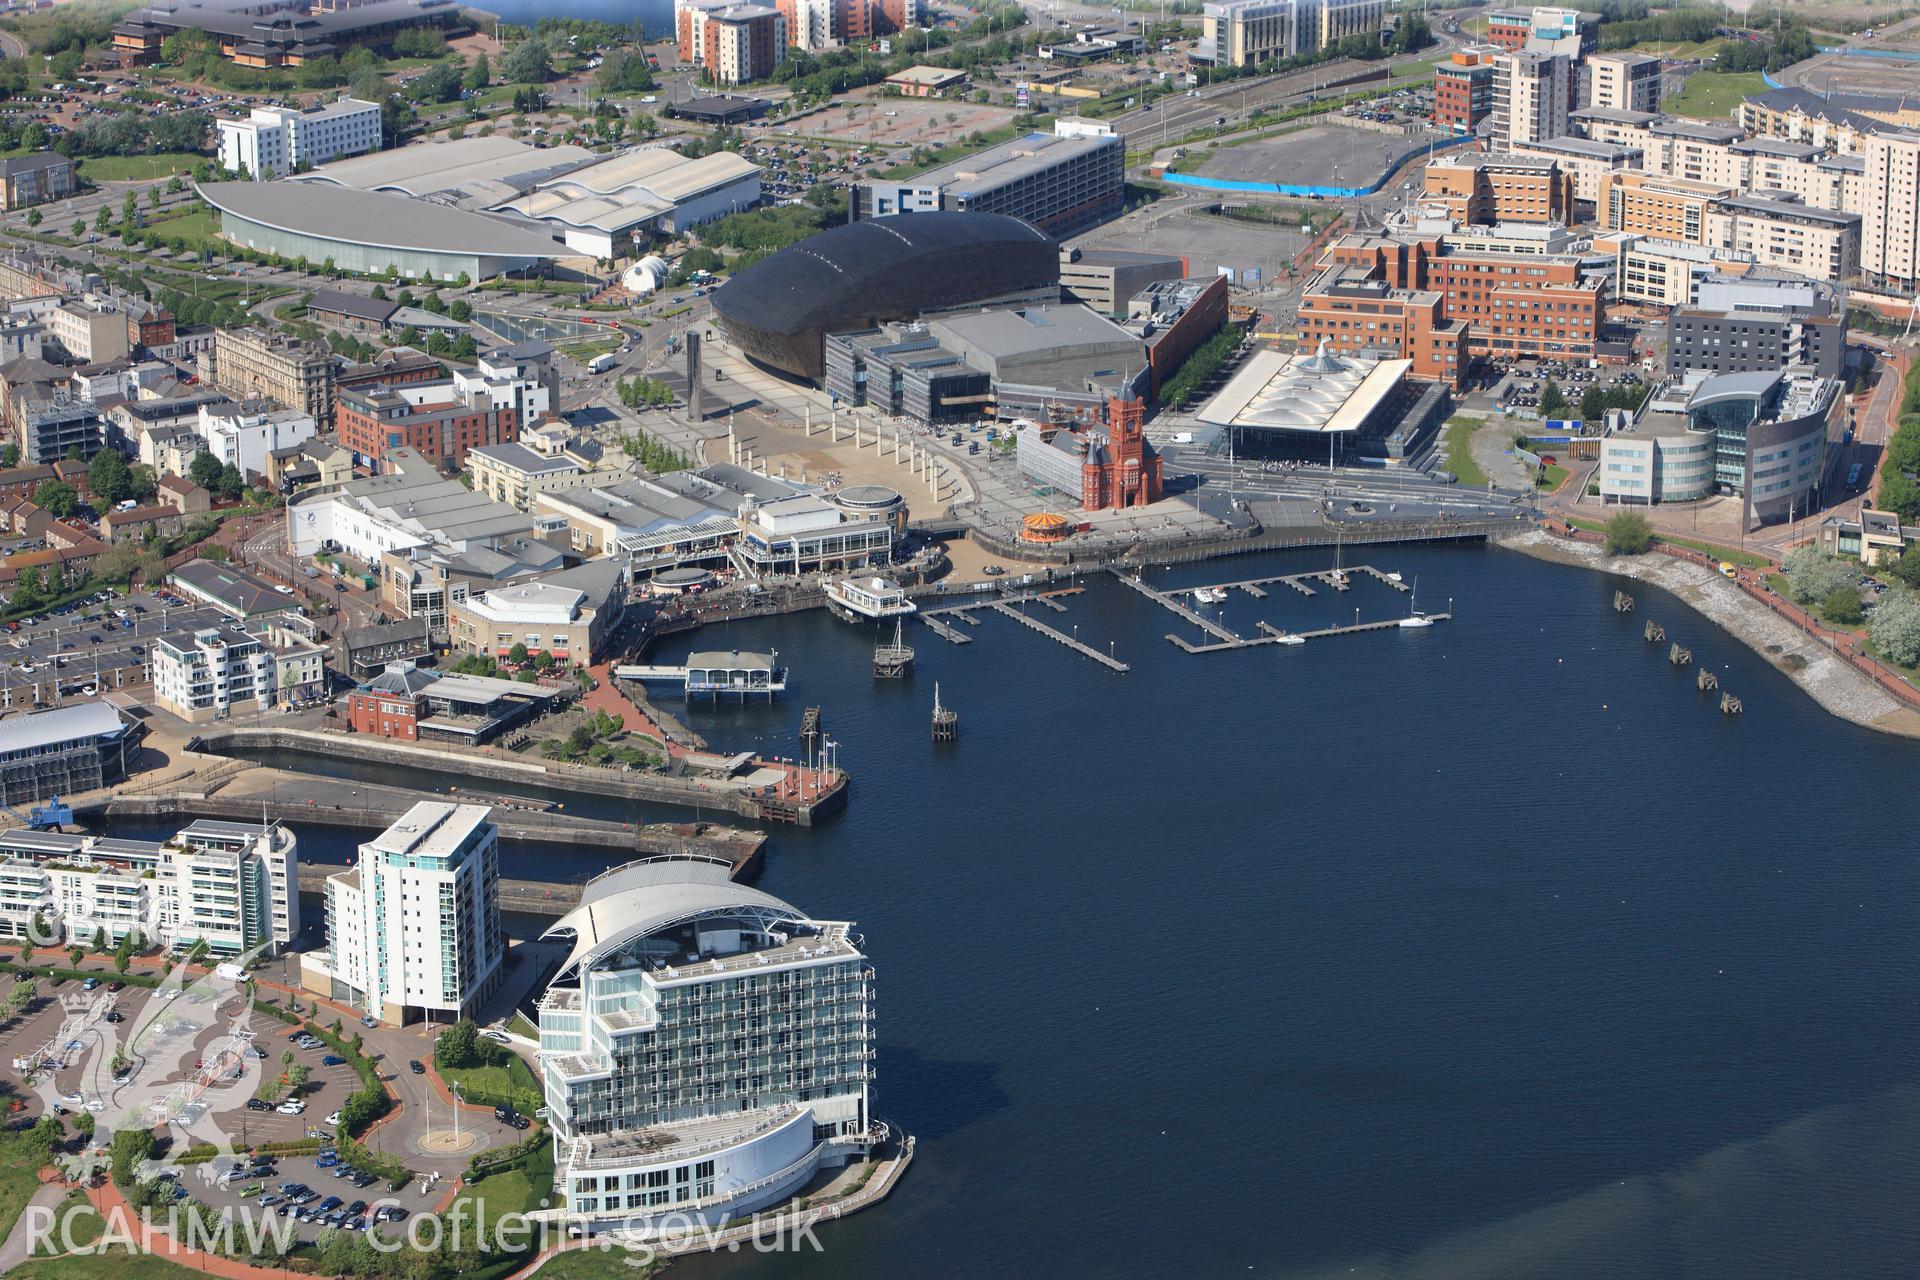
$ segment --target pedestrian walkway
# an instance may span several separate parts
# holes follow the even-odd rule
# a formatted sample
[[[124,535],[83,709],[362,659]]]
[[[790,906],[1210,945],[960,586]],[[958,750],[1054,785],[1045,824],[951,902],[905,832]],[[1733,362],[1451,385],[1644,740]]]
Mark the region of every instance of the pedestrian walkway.
[[[51,1210],[65,1198],[70,1190],[62,1183],[56,1180],[44,1182],[33,1194],[4,1242],[0,1244],[0,1273],[7,1272],[28,1259],[37,1244],[34,1234],[36,1211]]]

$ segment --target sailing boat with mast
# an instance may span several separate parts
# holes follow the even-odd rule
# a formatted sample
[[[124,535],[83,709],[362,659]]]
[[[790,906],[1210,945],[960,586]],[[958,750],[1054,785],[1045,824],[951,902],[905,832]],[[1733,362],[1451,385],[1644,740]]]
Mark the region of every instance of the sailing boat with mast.
[[[1412,594],[1410,602],[1410,615],[1399,621],[1399,627],[1404,628],[1424,628],[1433,626],[1433,619],[1417,609],[1417,590],[1418,580],[1416,575],[1412,588]]]

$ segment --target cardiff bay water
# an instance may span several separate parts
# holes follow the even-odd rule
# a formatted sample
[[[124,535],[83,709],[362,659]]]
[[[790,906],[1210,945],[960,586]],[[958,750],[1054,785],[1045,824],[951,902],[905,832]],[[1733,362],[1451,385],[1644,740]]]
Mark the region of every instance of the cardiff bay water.
[[[1908,1276],[1920,1254],[1920,1044],[1914,938],[1920,890],[1906,797],[1920,747],[1832,719],[1756,655],[1662,592],[1637,586],[1638,614],[1614,615],[1615,580],[1484,547],[1373,548],[1366,558],[1418,581],[1421,608],[1457,615],[1433,627],[1195,656],[1163,638],[1188,624],[1102,575],[1045,620],[1132,665],[1121,676],[990,613],[961,647],[914,628],[918,669],[906,682],[871,678],[873,634],[818,613],[707,628],[655,651],[658,662],[717,647],[777,648],[795,683],[786,701],[688,709],[689,722],[719,746],[793,754],[802,709],[817,704],[855,782],[847,814],[819,830],[776,830],[762,886],[857,921],[883,980],[877,1111],[919,1137],[918,1159],[886,1206],[825,1227],[821,1254],[725,1255],[675,1264],[691,1277],[1265,1276]],[[1294,630],[1406,612],[1406,596],[1362,578],[1347,595],[1229,597],[1224,621],[1244,634],[1261,618]],[[1297,552],[1149,572],[1168,588],[1325,567],[1330,554]],[[1745,715],[1725,718],[1640,630],[1653,617],[1745,700]],[[601,869],[603,854],[511,847],[502,873],[565,881]],[[928,741],[934,681],[961,718],[958,744]],[[307,856],[346,860],[349,833],[302,832]]]

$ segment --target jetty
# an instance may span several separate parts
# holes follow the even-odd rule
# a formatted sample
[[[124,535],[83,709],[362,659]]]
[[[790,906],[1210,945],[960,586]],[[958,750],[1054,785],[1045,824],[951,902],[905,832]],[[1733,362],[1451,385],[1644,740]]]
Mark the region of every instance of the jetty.
[[[1186,605],[1181,598],[1204,592],[1211,594],[1238,589],[1256,598],[1266,597],[1265,587],[1280,583],[1310,597],[1316,593],[1310,582],[1319,582],[1339,591],[1347,590],[1351,575],[1365,574],[1398,591],[1408,592],[1411,588],[1398,576],[1368,564],[1344,569],[1329,569],[1196,586],[1163,591],[1148,585],[1137,576],[1110,568],[1116,578],[1214,638],[1212,642],[1196,642],[1169,632],[1165,638],[1185,652],[1199,654],[1278,644],[1293,645],[1309,640],[1347,634],[1400,628],[1404,620],[1400,617],[1328,627],[1302,632],[1287,632],[1264,621],[1255,624],[1263,634],[1251,637],[1241,635]],[[1450,621],[1452,612],[1420,614],[1429,622]]]
[[[1041,622],[1003,602],[995,601],[989,607],[1119,673],[1126,673],[1130,668],[1127,664],[1099,651],[1071,636]]]
[[[1191,623],[1200,629],[1222,641],[1232,642],[1241,639],[1238,635],[1180,602],[1171,595],[1149,586],[1136,575],[1129,575],[1116,569],[1111,571],[1118,580]]]
[[[1207,644],[1197,644],[1170,633],[1166,638],[1185,652],[1200,654],[1279,644],[1295,644],[1315,639],[1366,632],[1401,629],[1403,619],[1395,617],[1376,621],[1348,624],[1298,632],[1287,632],[1263,621],[1255,624],[1264,634],[1257,637],[1236,636],[1230,641]],[[1424,618],[1434,622],[1451,620],[1451,612],[1425,613]]]

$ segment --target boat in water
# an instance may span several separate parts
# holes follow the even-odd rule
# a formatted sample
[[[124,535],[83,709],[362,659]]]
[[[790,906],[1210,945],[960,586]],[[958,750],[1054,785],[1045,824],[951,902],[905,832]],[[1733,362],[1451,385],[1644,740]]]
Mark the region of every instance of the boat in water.
[[[915,613],[917,606],[898,584],[881,577],[871,576],[858,578],[834,579],[824,588],[829,608],[838,617],[850,622],[896,618]]]
[[[1227,591],[1220,588],[1198,588],[1193,593],[1194,599],[1199,602],[1211,604],[1223,603],[1227,598]]]
[[[1417,577],[1413,584],[1410,602],[1410,615],[1399,621],[1399,627],[1408,629],[1429,627],[1433,625],[1433,619],[1418,610],[1417,605]]]

